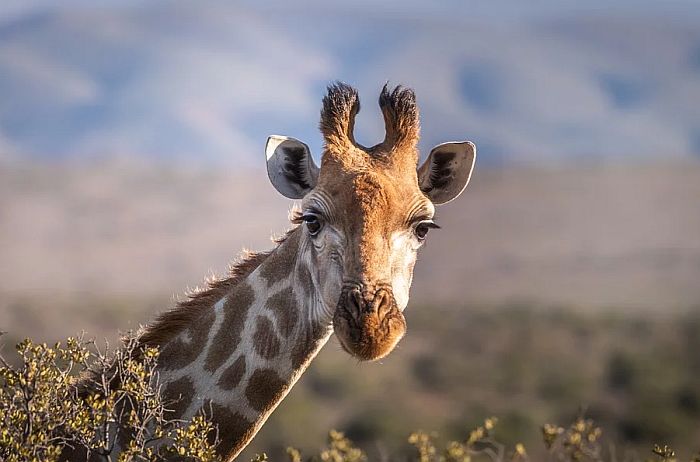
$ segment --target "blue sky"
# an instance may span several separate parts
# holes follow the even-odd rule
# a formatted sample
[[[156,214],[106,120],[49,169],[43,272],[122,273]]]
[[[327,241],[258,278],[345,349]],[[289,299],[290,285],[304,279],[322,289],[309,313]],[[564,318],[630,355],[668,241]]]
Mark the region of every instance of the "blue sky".
[[[424,151],[443,140],[468,138],[476,141],[482,161],[497,163],[548,163],[590,158],[605,159],[687,158],[700,154],[700,2],[688,1],[579,1],[381,2],[266,2],[169,1],[135,2],[35,1],[9,0],[0,5],[0,158],[88,158],[118,155],[152,159],[256,165],[261,159],[266,136],[273,133],[297,136],[318,152],[321,145],[317,129],[319,104],[327,82],[340,79],[358,87],[364,105],[357,124],[358,140],[370,145],[383,137],[376,99],[384,81],[414,86],[421,106]]]

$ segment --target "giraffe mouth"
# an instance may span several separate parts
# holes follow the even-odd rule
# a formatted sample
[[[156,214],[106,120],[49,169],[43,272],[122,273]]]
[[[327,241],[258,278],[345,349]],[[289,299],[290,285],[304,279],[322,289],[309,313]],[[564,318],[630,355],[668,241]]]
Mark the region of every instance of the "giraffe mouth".
[[[358,297],[349,290],[342,293],[333,319],[334,329],[342,347],[345,351],[363,361],[371,361],[381,359],[391,352],[406,332],[406,322],[404,316],[396,304],[390,291],[380,288],[374,295],[373,299],[367,303],[358,302]]]

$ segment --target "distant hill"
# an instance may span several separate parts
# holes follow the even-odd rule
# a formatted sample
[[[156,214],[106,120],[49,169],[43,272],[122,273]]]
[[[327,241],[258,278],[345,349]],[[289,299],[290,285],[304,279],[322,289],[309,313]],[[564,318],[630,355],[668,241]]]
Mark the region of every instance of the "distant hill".
[[[495,304],[517,301],[588,308],[667,309],[700,304],[700,217],[697,206],[700,195],[700,163],[515,169],[478,168],[472,183],[460,199],[439,209],[437,220],[443,229],[432,232],[417,264],[411,299],[416,303]],[[53,300],[78,296],[115,297],[168,297],[200,283],[210,273],[221,274],[242,248],[269,249],[271,233],[281,234],[288,226],[287,213],[292,203],[276,194],[262,171],[236,172],[225,170],[164,169],[151,166],[115,162],[89,166],[19,166],[0,170],[0,298],[4,302],[40,294]]]

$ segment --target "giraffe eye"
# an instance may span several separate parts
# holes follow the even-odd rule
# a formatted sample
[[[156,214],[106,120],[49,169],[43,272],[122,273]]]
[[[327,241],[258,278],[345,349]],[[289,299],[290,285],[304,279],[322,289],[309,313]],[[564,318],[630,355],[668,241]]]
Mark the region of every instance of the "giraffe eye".
[[[315,236],[318,234],[322,227],[322,223],[316,215],[308,214],[301,217],[304,222],[310,235]]]
[[[427,221],[422,221],[418,223],[414,229],[414,232],[418,240],[420,241],[424,241],[430,229],[439,229],[440,227],[435,223],[431,220],[425,220]]]

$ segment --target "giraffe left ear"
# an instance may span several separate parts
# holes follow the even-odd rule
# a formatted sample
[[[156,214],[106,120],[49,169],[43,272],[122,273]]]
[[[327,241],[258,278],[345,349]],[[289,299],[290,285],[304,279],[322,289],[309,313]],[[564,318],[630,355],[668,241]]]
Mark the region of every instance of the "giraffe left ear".
[[[293,199],[301,199],[317,185],[319,169],[314,162],[309,149],[307,145],[300,141],[290,137],[273,135],[268,138],[266,146],[266,153],[268,177],[275,188],[284,196]]]
[[[424,163],[418,170],[418,182],[421,190],[435,205],[447,203],[460,195],[469,182],[475,161],[476,155],[476,146],[468,140],[462,142],[449,142],[438,145],[433,149]]]

